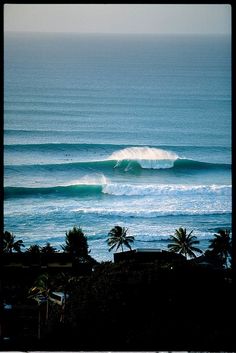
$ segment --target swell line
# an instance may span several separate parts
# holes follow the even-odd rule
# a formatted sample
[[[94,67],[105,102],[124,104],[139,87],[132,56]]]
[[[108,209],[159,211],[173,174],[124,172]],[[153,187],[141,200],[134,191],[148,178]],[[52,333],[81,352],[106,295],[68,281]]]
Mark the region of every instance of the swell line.
[[[24,143],[4,144],[4,148],[11,149],[16,150],[14,149],[22,150],[27,149],[27,152],[32,149],[46,150],[49,148],[59,150],[66,148],[78,150],[88,148],[94,150],[98,148],[119,150],[132,147],[134,146],[129,144],[97,143],[77,143],[65,142],[61,143],[57,142],[53,143],[35,143],[29,142],[31,143]],[[208,146],[184,145],[185,144],[171,145],[167,145],[161,144],[159,145],[149,145],[150,148],[164,149],[173,150],[171,149],[178,150],[178,149],[185,150],[207,150],[218,149],[226,151],[230,151],[231,147],[214,145]],[[11,130],[5,129],[4,132],[5,134],[12,133],[36,133],[40,132],[42,133],[46,131],[42,130]],[[146,144],[136,144],[137,147],[141,148],[146,147]],[[63,133],[63,129],[56,132]]]
[[[136,185],[132,184],[108,183],[101,184],[83,184],[63,186],[43,187],[38,188],[16,187],[4,187],[4,198],[6,199],[31,197],[52,196],[59,197],[57,196],[73,197],[77,196],[81,197],[88,196],[94,196],[104,194],[115,196],[160,196],[167,195],[176,197],[186,195],[191,196],[197,195],[210,196],[214,195],[229,196],[230,198],[232,186],[230,185],[170,185],[162,184]]]
[[[52,164],[12,165],[5,165],[6,169],[14,171],[28,171],[26,170],[35,171],[42,170],[49,171],[74,170],[82,169],[87,168],[91,168],[97,170],[118,169],[125,172],[134,170],[132,171],[143,169],[155,169],[153,170],[169,169],[173,168],[177,170],[187,170],[185,169],[194,170],[192,169],[199,170],[208,169],[212,170],[216,169],[229,170],[231,169],[231,164],[219,163],[214,163],[204,162],[188,159],[178,159],[174,160],[170,159],[155,160],[149,159],[151,160],[142,159],[144,160],[120,160],[120,161],[108,159],[109,160],[103,160],[85,161],[68,163]]]
[[[22,198],[35,197],[48,196],[52,197],[53,196],[57,197],[59,196],[72,197],[77,195],[82,196],[87,196],[101,194],[102,192],[102,185],[71,185],[67,186],[44,187],[37,188],[17,187],[4,187],[4,196],[5,200],[15,198]]]

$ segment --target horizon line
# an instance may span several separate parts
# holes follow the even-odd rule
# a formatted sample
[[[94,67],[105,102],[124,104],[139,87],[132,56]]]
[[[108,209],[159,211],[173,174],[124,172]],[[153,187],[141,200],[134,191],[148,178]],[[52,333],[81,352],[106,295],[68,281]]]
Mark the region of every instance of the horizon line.
[[[11,33],[25,33],[30,34],[30,33],[34,34],[38,33],[39,34],[72,34],[101,35],[203,35],[201,36],[210,35],[220,35],[231,36],[231,32],[209,32],[205,33],[197,32],[167,32],[86,32],[66,31],[40,31],[34,30],[30,31],[24,30],[4,30],[4,34]]]

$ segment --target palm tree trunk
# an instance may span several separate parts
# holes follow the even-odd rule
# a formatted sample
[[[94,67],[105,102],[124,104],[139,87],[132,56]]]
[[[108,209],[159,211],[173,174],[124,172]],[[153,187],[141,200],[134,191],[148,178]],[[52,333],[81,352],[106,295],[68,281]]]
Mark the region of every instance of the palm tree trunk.
[[[67,302],[66,304],[66,298],[67,292],[68,291],[64,290],[64,302],[62,306],[62,322],[66,321],[65,320],[65,314],[66,306]]]
[[[47,296],[46,309],[46,323],[48,321],[49,311],[49,300]]]
[[[122,253],[123,251],[123,245],[121,243]]]
[[[186,261],[188,258],[188,254],[186,250],[185,253]]]
[[[38,340],[42,339],[41,338],[41,316],[40,307],[39,305],[38,318]]]
[[[224,260],[225,266],[227,270],[228,268],[228,260],[227,255],[225,255]]]

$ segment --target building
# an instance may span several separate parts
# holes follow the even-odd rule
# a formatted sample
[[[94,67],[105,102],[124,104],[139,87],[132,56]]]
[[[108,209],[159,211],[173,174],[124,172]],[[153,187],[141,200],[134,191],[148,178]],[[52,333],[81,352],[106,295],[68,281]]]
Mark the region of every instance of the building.
[[[157,261],[166,262],[170,261],[174,261],[185,262],[186,258],[182,255],[167,251],[153,248],[147,249],[149,248],[143,249],[139,248],[141,249],[135,249],[133,250],[116,253],[114,253],[114,262],[116,263],[124,261],[134,261],[140,263],[145,263]]]

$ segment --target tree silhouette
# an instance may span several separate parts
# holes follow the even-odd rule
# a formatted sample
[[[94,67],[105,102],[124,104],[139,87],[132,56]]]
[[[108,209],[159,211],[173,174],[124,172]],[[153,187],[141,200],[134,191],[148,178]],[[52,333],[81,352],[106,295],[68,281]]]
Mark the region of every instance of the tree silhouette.
[[[66,237],[65,242],[66,244],[61,246],[64,251],[65,252],[70,254],[83,260],[87,259],[89,256],[89,252],[88,248],[87,239],[82,230],[80,227],[78,228],[74,225],[73,229],[66,232]]]
[[[134,237],[132,236],[127,236],[127,233],[128,229],[123,227],[117,226],[113,227],[108,234],[109,238],[107,240],[108,246],[110,246],[109,251],[113,250],[116,246],[116,251],[121,247],[123,253],[123,246],[125,246],[132,250],[130,244],[134,242]]]
[[[21,247],[24,247],[23,241],[21,240],[15,241],[15,236],[11,233],[7,231],[6,230],[3,234],[3,238],[1,242],[2,249],[4,253],[12,253],[13,251],[17,252],[21,252]]]
[[[195,258],[196,256],[194,252],[197,252],[202,253],[202,251],[194,246],[200,242],[196,240],[196,236],[192,236],[193,229],[189,234],[187,234],[186,229],[182,228],[179,228],[179,229],[175,231],[175,236],[171,235],[169,240],[172,242],[168,244],[168,248],[170,248],[170,251],[184,255],[187,259],[188,255],[191,258]]]
[[[48,242],[45,246],[41,248],[41,252],[45,254],[52,254],[57,252],[56,248],[55,248]]]
[[[51,280],[49,277],[48,273],[44,273],[40,275],[36,278],[36,279],[33,286],[29,289],[29,294],[34,297],[40,294],[46,297],[48,294],[50,290],[51,286]]]
[[[209,249],[211,249],[212,254],[218,256],[224,265],[225,264],[227,267],[227,259],[232,256],[232,242],[230,236],[230,230],[225,229],[227,230],[220,229],[217,234],[213,234],[215,238],[210,240],[209,243],[210,241]]]
[[[41,248],[38,244],[34,244],[30,246],[26,251],[27,253],[36,254],[34,255],[39,254],[40,254]]]

